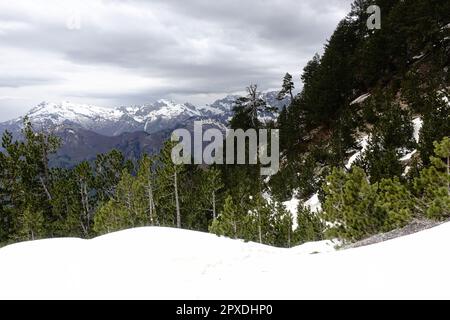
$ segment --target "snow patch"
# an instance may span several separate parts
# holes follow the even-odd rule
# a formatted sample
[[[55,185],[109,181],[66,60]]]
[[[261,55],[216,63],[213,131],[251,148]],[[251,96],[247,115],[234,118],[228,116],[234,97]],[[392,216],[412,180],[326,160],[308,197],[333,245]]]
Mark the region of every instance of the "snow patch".
[[[424,57],[425,55],[426,54],[422,53],[419,55],[413,56],[412,59],[414,60],[418,60]]]
[[[368,135],[364,135],[363,137],[358,140],[358,144],[361,148],[361,150],[352,155],[349,159],[345,166],[347,168],[345,169],[350,169],[353,164],[360,155],[367,149],[369,137]]]
[[[313,213],[322,211],[322,209],[320,201],[318,197],[318,193],[316,193],[307,200],[304,204],[305,206],[310,208]]]
[[[413,135],[416,142],[418,143],[419,141],[419,137],[420,131],[422,127],[423,123],[423,120],[419,117],[416,118],[412,120],[413,124],[414,131]]]
[[[400,161],[407,161],[411,159],[414,154],[416,154],[417,150],[413,150],[413,151],[407,154],[401,158],[400,157]]]
[[[350,105],[359,104],[365,101],[365,100],[371,96],[371,94],[369,93],[365,93],[367,94],[364,94],[360,96],[351,102],[350,101]]]
[[[296,196],[295,194],[294,194],[291,199],[282,203],[285,207],[291,214],[293,218],[293,223],[292,227],[294,231],[298,226],[297,218],[298,208],[300,201]],[[318,197],[318,193],[313,194],[309,199],[304,202],[304,207],[309,207],[312,212],[314,213],[319,212],[322,210],[320,202]]]
[[[298,226],[297,221],[297,210],[300,200],[295,197],[297,196],[293,195],[293,197],[289,200],[282,203],[285,206],[286,210],[290,212],[292,216],[293,220],[292,228],[294,231],[297,227]]]

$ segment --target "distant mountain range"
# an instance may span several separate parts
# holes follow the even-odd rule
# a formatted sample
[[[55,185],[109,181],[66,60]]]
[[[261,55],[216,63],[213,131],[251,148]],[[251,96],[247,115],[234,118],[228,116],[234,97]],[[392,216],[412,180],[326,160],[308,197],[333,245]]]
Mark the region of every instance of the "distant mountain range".
[[[117,149],[124,153],[127,158],[133,159],[137,158],[143,153],[156,153],[173,130],[179,128],[186,128],[191,131],[194,121],[204,121],[209,127],[213,126],[225,130],[232,115],[232,109],[238,96],[230,95],[209,105],[197,106],[190,103],[177,104],[172,101],[161,99],[156,102],[139,106],[123,106],[116,108],[109,108],[83,104],[76,104],[68,102],[56,103],[43,102],[33,108],[25,115],[16,119],[0,123],[0,134],[7,130],[13,133],[16,137],[20,136],[24,117],[28,117],[36,129],[51,132],[60,137],[62,141],[62,146],[52,161],[52,165],[68,167],[83,160],[93,161],[97,154],[107,152],[113,149]],[[277,92],[269,92],[261,94],[270,106],[280,109],[289,103],[289,98],[280,101],[276,99]],[[264,118],[275,118],[276,114],[264,114]]]

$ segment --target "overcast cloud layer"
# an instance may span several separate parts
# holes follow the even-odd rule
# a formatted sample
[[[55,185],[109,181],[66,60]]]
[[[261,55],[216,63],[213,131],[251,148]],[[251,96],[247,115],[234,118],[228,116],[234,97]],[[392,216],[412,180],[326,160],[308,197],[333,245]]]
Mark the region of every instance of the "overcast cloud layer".
[[[317,52],[322,52],[323,45],[338,23],[350,9],[351,0],[188,0],[102,0],[71,1],[57,0],[0,0],[0,122],[23,114],[29,109],[43,100],[56,102],[62,100],[106,106],[140,104],[166,97],[179,102],[206,103],[230,93],[240,92],[248,83],[258,83],[262,90],[277,89],[285,72],[293,74],[299,87],[299,75],[306,62]]]

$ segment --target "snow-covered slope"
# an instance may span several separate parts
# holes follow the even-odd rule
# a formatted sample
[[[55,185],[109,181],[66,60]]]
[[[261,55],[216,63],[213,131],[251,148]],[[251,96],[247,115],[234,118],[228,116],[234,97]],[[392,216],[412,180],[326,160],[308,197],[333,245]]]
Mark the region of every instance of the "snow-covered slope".
[[[290,249],[281,249],[219,237],[209,234],[184,230],[151,227],[132,229],[89,240],[73,239],[54,239],[20,243],[0,248],[0,298],[65,298],[88,299],[92,298],[209,299],[271,299],[354,298],[358,299],[375,298],[450,298],[450,252],[447,247],[450,242],[450,222],[412,235],[364,247],[333,252],[331,244],[326,242],[310,243]]]

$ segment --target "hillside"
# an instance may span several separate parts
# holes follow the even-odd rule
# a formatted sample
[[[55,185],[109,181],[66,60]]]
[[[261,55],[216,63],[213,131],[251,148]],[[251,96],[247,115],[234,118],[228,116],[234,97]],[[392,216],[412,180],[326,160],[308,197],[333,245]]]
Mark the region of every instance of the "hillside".
[[[421,299],[448,299],[450,256],[447,245],[450,240],[450,222],[415,234],[368,246],[334,252],[328,242],[309,243],[289,249],[281,249],[219,237],[209,234],[191,231],[151,227],[126,230],[89,240],[71,238],[34,241],[15,244],[0,249],[0,298],[69,299],[119,298],[130,299],[325,299]]]

